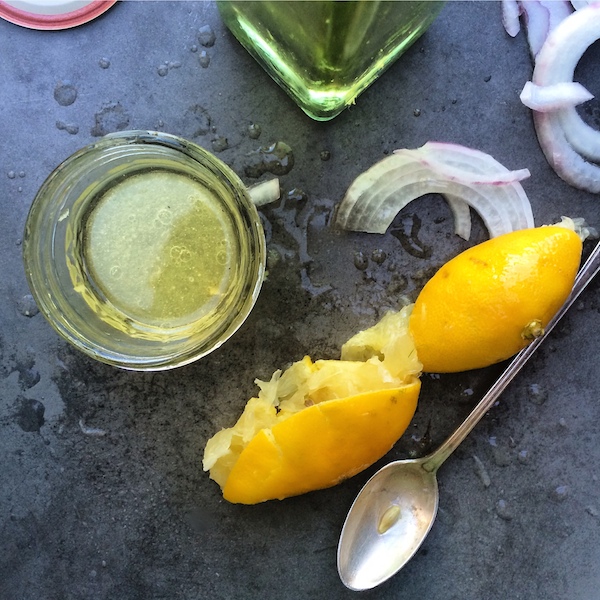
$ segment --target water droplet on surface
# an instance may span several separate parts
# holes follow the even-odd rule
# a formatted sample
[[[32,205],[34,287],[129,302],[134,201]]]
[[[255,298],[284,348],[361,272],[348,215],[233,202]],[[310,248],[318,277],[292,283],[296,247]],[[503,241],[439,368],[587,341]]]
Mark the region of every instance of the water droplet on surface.
[[[67,106],[71,105],[75,102],[78,93],[77,89],[73,84],[65,82],[66,83],[61,82],[55,87],[54,92],[54,98],[59,105],[63,106]]]
[[[253,123],[248,126],[248,136],[252,139],[258,139],[262,133],[262,129],[260,125],[258,124]]]
[[[400,274],[394,273],[390,282],[387,287],[387,292],[391,294],[397,294],[402,291],[406,289],[408,282],[407,278]]]
[[[110,67],[110,63],[111,64],[109,59],[103,57],[99,59],[98,64],[102,69],[107,69]]]
[[[248,155],[248,162],[244,168],[245,173],[247,177],[257,178],[267,172],[277,175],[284,175],[290,172],[294,164],[294,156],[291,147],[285,143],[280,141],[273,144],[267,147],[262,147]]]
[[[216,36],[211,26],[209,25],[205,25],[199,28],[197,37],[200,44],[205,47],[212,47],[216,40]]]
[[[16,172],[12,170],[11,170],[7,172],[7,177],[10,179],[15,179],[16,177]]]
[[[45,410],[45,406],[38,400],[26,398],[20,398],[16,419],[17,423],[24,432],[35,432],[39,433],[41,428],[45,422],[44,416]]]
[[[564,501],[567,497],[569,493],[569,490],[567,486],[563,485],[558,485],[553,491],[553,495],[554,499],[560,501]]]
[[[415,117],[419,117],[421,114],[421,109],[417,108],[415,110],[414,108],[413,114]]]
[[[497,466],[504,467],[511,465],[511,456],[507,449],[493,444],[492,449],[492,453],[494,462]]]
[[[182,65],[183,64],[179,61],[170,61],[168,64],[168,68],[171,69],[177,69],[181,67]]]
[[[33,387],[39,383],[41,379],[41,376],[38,370],[33,367],[34,366],[29,367],[25,365],[21,365],[18,367],[19,375],[19,381],[23,389],[29,389]]]
[[[207,68],[210,64],[210,57],[206,51],[202,50],[199,55],[199,63],[202,68]]]
[[[195,44],[194,44],[190,47],[190,51],[194,53],[198,51],[198,46]]]
[[[528,450],[522,450],[518,453],[517,458],[520,463],[524,463],[528,462],[529,458],[529,454]]]
[[[19,175],[20,178],[24,178],[26,175],[27,174],[23,171],[20,171],[18,175]]]
[[[62,121],[57,121],[56,124],[57,129],[66,131],[68,133],[72,135],[78,134],[79,130],[79,126],[75,124],[69,124],[65,123]]]
[[[489,487],[491,484],[491,480],[486,468],[482,461],[475,455],[473,455],[474,463],[474,469],[476,474],[479,478],[485,488]]]
[[[286,197],[286,202],[291,202],[297,205],[306,201],[307,201],[308,197],[306,193],[302,189],[298,188],[293,188],[287,192]]]
[[[26,294],[20,298],[17,302],[17,311],[24,316],[28,317],[32,317],[38,314],[39,310],[32,295],[30,294]]]
[[[159,76],[164,77],[167,75],[169,70],[167,65],[160,65],[157,69],[157,73]]]
[[[272,269],[281,262],[282,257],[280,253],[277,249],[271,248],[267,252],[267,259],[266,261],[268,269]]]
[[[222,136],[218,136],[218,137],[212,140],[212,148],[214,152],[220,152],[225,150],[230,147],[229,146],[227,138],[226,138]]]
[[[507,505],[506,500],[500,499],[496,506],[496,512],[499,517],[504,520],[509,521],[512,519],[512,514]]]
[[[210,131],[211,123],[211,117],[205,108],[200,105],[194,105],[189,107],[184,114],[183,121],[183,131],[191,131],[191,136],[194,137],[205,135]]]
[[[401,228],[391,228],[390,233],[398,239],[404,250],[414,257],[426,259],[430,258],[432,254],[432,249],[421,242],[418,238],[422,223],[420,218],[416,215],[412,215],[401,220]]]
[[[354,266],[358,269],[362,271],[367,270],[369,262],[368,258],[365,253],[359,251],[354,253]]]
[[[387,257],[387,253],[384,250],[380,249],[374,249],[371,254],[371,258],[376,264],[381,265],[385,261]]]
[[[541,385],[536,383],[533,383],[528,386],[527,390],[528,394],[528,399],[534,404],[538,405],[542,405],[547,401],[548,395],[547,391]]]
[[[320,152],[320,158],[322,161],[326,161],[330,160],[331,156],[331,152],[328,150],[324,150]]]
[[[108,103],[103,106],[101,110],[94,115],[95,124],[91,131],[91,135],[95,137],[100,137],[112,132],[126,130],[130,122],[130,118],[127,112],[119,102],[115,103]]]

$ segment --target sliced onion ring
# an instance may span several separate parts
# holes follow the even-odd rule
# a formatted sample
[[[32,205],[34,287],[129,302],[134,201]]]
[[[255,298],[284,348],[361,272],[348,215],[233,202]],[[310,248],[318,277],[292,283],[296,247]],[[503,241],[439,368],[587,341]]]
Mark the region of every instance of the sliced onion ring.
[[[534,111],[533,115],[537,136],[547,160],[558,175],[567,182],[575,187],[595,193],[600,193],[600,166],[587,161],[600,161],[600,132],[585,124],[573,106],[564,106],[548,112]],[[548,36],[536,58],[532,82],[541,88],[572,81],[575,69],[582,56],[591,44],[600,38],[600,3],[594,3],[576,11],[563,20]]]
[[[413,200],[427,194],[436,193],[443,195],[448,202],[455,218],[455,232],[465,239],[469,238],[471,224],[469,206],[480,213],[491,238],[510,231],[534,226],[532,211],[528,198],[519,182],[530,175],[527,169],[510,171],[488,154],[456,144],[429,142],[420,148],[398,150],[374,165],[354,180],[337,209],[336,225],[344,229],[372,233],[385,233],[399,211]]]
[[[544,86],[539,86],[531,82],[526,82],[520,96],[522,103],[533,110],[540,112],[548,112],[567,107],[572,107],[590,100],[595,97],[585,87],[578,83],[572,82],[560,82],[552,85]]]

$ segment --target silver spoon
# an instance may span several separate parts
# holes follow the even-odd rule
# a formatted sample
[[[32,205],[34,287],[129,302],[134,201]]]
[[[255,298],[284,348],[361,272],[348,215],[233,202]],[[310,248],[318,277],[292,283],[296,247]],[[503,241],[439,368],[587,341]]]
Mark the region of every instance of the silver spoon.
[[[349,589],[359,591],[374,588],[394,575],[412,558],[430,531],[437,513],[439,498],[436,471],[467,436],[492,406],[498,397],[528,360],[548,333],[552,329],[600,269],[600,241],[578,273],[571,293],[565,303],[547,326],[544,335],[536,339],[516,356],[462,424],[436,451],[422,458],[395,461],[385,466],[372,476],[361,490],[349,511],[341,533],[337,556],[338,571],[342,581]]]

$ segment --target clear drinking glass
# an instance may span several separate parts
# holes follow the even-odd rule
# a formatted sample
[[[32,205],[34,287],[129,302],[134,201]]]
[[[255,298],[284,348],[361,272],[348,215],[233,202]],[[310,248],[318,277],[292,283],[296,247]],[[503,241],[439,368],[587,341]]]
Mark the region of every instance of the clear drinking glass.
[[[216,349],[240,327],[256,301],[264,276],[266,255],[264,234],[259,215],[243,183],[228,166],[194,143],[172,135],[148,131],[131,131],[109,135],[77,152],[57,167],[40,188],[27,217],[24,239],[24,265],[31,291],[42,313],[59,334],[84,353],[109,364],[133,370],[160,370],[186,364]]]
[[[218,0],[217,4],[223,21],[245,48],[308,115],[317,120],[329,120],[337,115],[371,84],[413,43],[423,34],[438,14],[444,2],[432,0],[417,1],[401,0]]]

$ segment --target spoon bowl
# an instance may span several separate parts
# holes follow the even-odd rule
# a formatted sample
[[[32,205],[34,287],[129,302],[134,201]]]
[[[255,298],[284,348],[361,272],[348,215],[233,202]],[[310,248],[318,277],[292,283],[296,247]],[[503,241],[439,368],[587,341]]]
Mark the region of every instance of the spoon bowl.
[[[365,485],[359,493],[348,514],[340,536],[337,558],[339,575],[343,583],[351,590],[360,591],[373,588],[387,580],[401,569],[417,551],[428,534],[434,522],[438,508],[439,496],[436,474],[438,469],[467,436],[492,406],[498,397],[600,269],[600,241],[595,247],[576,277],[571,294],[547,326],[544,335],[537,338],[517,355],[460,426],[435,452],[423,458],[402,460],[390,463],[378,471]]]
[[[427,458],[392,462],[381,469],[368,481],[353,503],[344,526],[344,543],[339,545],[338,568],[347,587],[355,591],[369,589],[386,580],[403,567],[418,550],[432,526],[438,510],[438,487],[435,471],[426,471]],[[360,547],[368,548],[369,552],[361,552]]]

